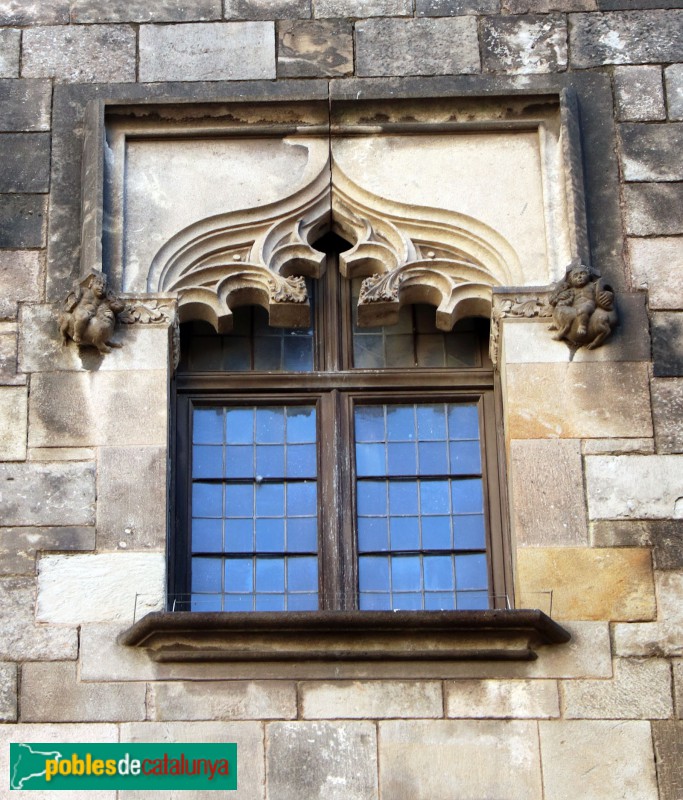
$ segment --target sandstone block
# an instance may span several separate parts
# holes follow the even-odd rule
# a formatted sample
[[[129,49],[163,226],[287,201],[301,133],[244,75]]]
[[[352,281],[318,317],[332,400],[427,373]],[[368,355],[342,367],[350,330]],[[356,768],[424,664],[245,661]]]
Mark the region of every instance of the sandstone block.
[[[184,682],[162,682],[151,685],[148,697],[148,713],[150,718],[156,721],[183,720],[234,720],[257,719],[294,719],[297,715],[296,687],[293,682],[275,681],[188,681]]]
[[[353,33],[351,23],[344,20],[318,21],[302,21],[289,20],[278,23],[278,77],[334,77],[353,73]]]
[[[101,23],[134,22],[146,23],[151,22],[175,22],[217,20],[222,18],[221,0],[196,0],[191,4],[178,0],[110,0],[105,4],[95,0],[72,0],[70,7],[72,23]]]
[[[264,20],[285,19],[289,20],[303,18],[311,18],[311,0],[224,0],[224,19],[257,20]]]
[[[0,248],[38,248],[43,246],[45,242],[45,222],[47,214],[47,203],[45,195],[16,194],[0,195]]]
[[[29,447],[85,447],[95,445],[165,445],[167,417],[167,376],[165,370],[124,371],[38,373],[33,376],[29,409]]]
[[[669,118],[673,120],[683,120],[683,64],[673,64],[665,69],[664,73],[665,77],[666,90]]]
[[[26,384],[26,376],[17,373],[17,337],[15,332],[9,333],[0,333],[0,386],[22,386]]]
[[[593,11],[598,9],[598,0],[503,0],[503,9],[505,13],[516,14],[557,12],[586,11]]]
[[[610,681],[575,680],[563,682],[564,708],[564,718],[593,719],[648,719],[669,718],[673,715],[670,668],[668,662],[658,659],[643,661],[617,658],[614,663],[614,678]]]
[[[653,551],[653,562],[655,570],[676,570],[683,569],[683,520],[602,520],[591,523],[591,537],[594,547],[651,547]]]
[[[94,465],[87,463],[57,464],[39,464],[17,463],[0,465],[0,517],[5,526],[50,525],[93,525],[95,520],[95,482]]]
[[[64,24],[69,22],[69,0],[0,0],[0,25],[9,25]]]
[[[7,661],[75,659],[78,653],[78,632],[77,627],[34,625],[35,591],[35,578],[15,577],[0,580],[0,659]]]
[[[470,14],[474,15],[483,14],[496,14],[500,12],[500,0],[416,0],[415,16],[432,16],[439,17],[458,16]]]
[[[96,461],[96,450],[93,448],[29,448],[27,452],[29,460],[38,462],[69,461]]]
[[[683,123],[670,123],[666,125],[650,124],[632,124],[622,123],[619,128],[622,145],[622,161],[624,177],[626,181],[683,181],[683,159],[680,154],[683,147]]]
[[[117,637],[128,625],[124,623],[94,623],[80,625],[80,677],[82,681],[104,682],[109,681],[152,681],[167,676],[163,673],[165,666],[151,660],[145,652],[138,648],[125,647],[117,643]],[[202,664],[202,669],[207,666]]]
[[[565,69],[567,64],[567,28],[565,18],[561,15],[542,16],[486,17],[483,22],[483,63],[485,71],[500,72],[507,74],[528,74],[554,72]]]
[[[650,727],[650,723],[645,721],[543,721],[539,723],[545,800],[576,800],[578,788],[580,796],[593,799],[616,800],[621,797],[642,800],[658,800]]]
[[[357,75],[365,76],[460,74],[480,72],[480,61],[476,22],[472,17],[464,16],[455,18],[421,18],[410,20],[388,19],[367,20],[356,24],[356,55]],[[454,41],[458,43],[457,48],[453,46]]]
[[[512,490],[511,503],[514,537],[517,545],[536,546],[559,546],[586,545],[588,541],[580,444],[579,440],[512,440],[510,447],[511,479]]]
[[[518,548],[517,555],[517,569],[518,605],[523,608],[541,608],[547,611],[543,604],[551,599],[552,605],[551,613],[554,619],[632,621],[653,619],[656,612],[654,588],[650,552],[646,549],[539,548]]]
[[[61,81],[78,83],[99,82],[134,82],[136,78],[136,38],[134,29],[126,25],[94,25],[79,27],[39,27],[25,30],[23,37],[22,54],[22,74],[27,77],[53,77]]]
[[[3,163],[3,169],[0,173],[0,192],[12,193],[17,192],[36,193],[47,192],[49,188],[50,150],[50,133],[5,133],[0,135],[0,157]]]
[[[586,486],[590,519],[655,519],[680,518],[683,514],[681,503],[681,476],[683,468],[683,455],[626,455],[622,456],[586,456]]]
[[[36,570],[36,556],[37,552],[54,551],[91,551],[95,549],[95,529],[91,527],[33,527],[29,528],[0,528],[0,575],[34,575]]]
[[[18,78],[19,74],[20,40],[21,36],[20,30],[16,29],[2,29],[0,32],[0,78]]]
[[[670,379],[660,379],[654,378],[651,384],[652,407],[656,441],[658,453],[683,453],[683,428],[680,423],[683,418],[683,379],[676,378]]]
[[[674,377],[683,376],[683,313],[657,313],[652,315],[652,344],[654,368],[653,372],[655,377]]]
[[[324,797],[328,800],[378,800],[377,775],[377,747],[375,726],[367,722],[274,722],[266,726],[267,758],[266,772],[269,797],[279,800],[299,800],[303,797]]]
[[[38,300],[40,295],[41,259],[39,253],[34,251],[6,251],[0,253],[0,318],[16,318],[18,302]]]
[[[661,66],[630,66],[614,68],[614,83],[618,118],[623,121],[651,121],[666,119],[666,112],[664,100]]]
[[[678,709],[678,717],[683,719],[683,712],[681,711],[683,698],[683,660],[677,660],[673,662],[674,689],[677,709]]]
[[[650,309],[675,309],[683,307],[683,240],[679,237],[659,237],[661,238],[641,239],[631,238],[627,239],[634,285],[638,288],[647,289]]]
[[[381,796],[399,800],[453,800],[455,786],[458,798],[504,798],[508,800],[538,800],[542,797],[540,763],[536,723],[521,721],[434,720],[430,721],[388,721],[379,723],[379,754],[381,766]]]
[[[4,461],[23,461],[26,457],[27,413],[27,388],[22,386],[2,386],[0,390],[0,458]]]
[[[445,682],[446,717],[455,718],[551,718],[560,716],[558,688],[556,681],[546,680],[459,680]]]
[[[315,17],[320,18],[353,18],[410,16],[412,12],[412,0],[314,0]]]
[[[680,61],[683,57],[683,26],[681,22],[683,11],[645,10],[608,13],[576,14],[572,20],[570,39],[571,65],[576,68],[587,68],[610,64],[643,64],[674,61]]]
[[[138,720],[145,719],[145,684],[138,683],[118,684],[86,684],[79,681],[77,675],[77,666],[75,662],[54,662],[50,663],[29,663],[22,666],[21,699],[21,710],[22,722],[100,722]]]
[[[651,437],[641,439],[587,439],[582,442],[582,455],[588,455],[623,454],[628,453],[649,454],[654,453],[654,441]]]
[[[0,130],[7,131],[33,131],[48,130],[50,126],[52,90],[51,80],[0,80]]]
[[[683,183],[637,183],[624,185],[625,214],[627,233],[636,236],[665,236],[683,233],[683,221],[679,212],[683,199]]]
[[[17,668],[16,664],[6,663],[0,663],[0,722],[15,722],[17,719]]]
[[[683,794],[683,722],[672,721],[660,721],[652,723],[652,728],[657,767],[657,773],[660,792],[659,796],[660,800],[677,800]]]
[[[249,22],[180,24],[171,26],[148,25],[140,29],[140,64],[139,69],[141,81],[236,80],[275,79],[275,36],[273,22]]]
[[[441,717],[443,713],[441,685],[437,682],[392,681],[380,682],[375,681],[367,682],[336,681],[331,683],[306,682],[301,685],[302,716],[307,719],[380,718]]]
[[[511,439],[638,437],[652,437],[647,364],[643,363],[605,363],[511,364],[506,366],[507,414],[507,432]]]

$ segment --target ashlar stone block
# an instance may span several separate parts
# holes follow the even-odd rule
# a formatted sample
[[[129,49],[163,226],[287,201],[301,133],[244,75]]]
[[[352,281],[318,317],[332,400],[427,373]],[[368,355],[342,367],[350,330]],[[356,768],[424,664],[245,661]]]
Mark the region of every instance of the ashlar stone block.
[[[48,555],[40,559],[39,566],[36,617],[38,621],[62,624],[79,624],[89,622],[130,622],[151,611],[162,610],[164,603],[165,571],[165,558],[163,553],[111,553],[72,555]]]
[[[618,127],[622,144],[621,158],[625,181],[683,181],[683,159],[680,154],[683,149],[683,123],[673,122],[666,125],[656,124],[637,124],[623,123]],[[683,24],[683,11],[681,11],[681,21]]]
[[[32,575],[36,572],[36,553],[48,551],[91,551],[95,549],[95,527],[35,527],[21,528],[0,528],[0,575]]]
[[[18,78],[19,74],[20,40],[21,36],[20,30],[16,29],[5,28],[0,31],[0,78]]]
[[[446,682],[444,687],[446,707],[446,716],[452,718],[552,718],[560,716],[559,699],[557,682],[550,680],[459,680]]]
[[[666,92],[669,115],[669,118],[673,120],[683,120],[683,64],[673,64],[665,69],[664,73],[665,77]]]
[[[273,20],[277,19],[290,20],[303,18],[307,19],[311,17],[311,6],[312,0],[223,0],[225,19],[252,20]]]
[[[16,664],[8,663],[0,663],[0,722],[15,722],[17,718],[17,668]]]
[[[302,712],[302,716],[307,719],[376,718],[380,719],[422,717],[435,718],[443,716],[443,702],[440,682],[432,681],[353,681],[335,681],[330,683],[314,682],[305,682],[300,685]]]
[[[410,16],[412,12],[412,0],[314,0],[314,15],[318,18],[354,18]]]
[[[652,315],[652,344],[654,368],[653,373],[655,377],[674,377],[683,376],[683,313],[668,313],[660,312]]]
[[[683,722],[671,720],[671,721],[652,722],[652,729],[657,766],[657,773],[660,792],[659,796],[660,800],[678,800],[683,794]]]
[[[614,663],[614,676],[612,680],[585,680],[567,681],[563,683],[564,707],[564,717],[570,719],[666,719],[673,715],[670,663],[660,659],[650,659],[646,661],[627,659],[616,659]]]
[[[0,0],[0,25],[9,25],[13,24],[22,26],[40,24],[66,24],[69,20],[69,0]]]
[[[6,133],[0,134],[0,158],[4,166],[0,174],[0,192],[12,193],[17,192],[36,193],[47,192],[49,188],[50,154],[50,137],[48,133],[38,132],[34,133]]]
[[[375,726],[368,722],[277,722],[266,725],[266,736],[268,800],[299,800],[303,797],[323,797],[327,800],[378,800],[377,775],[377,747]]]
[[[659,453],[683,453],[683,427],[680,422],[683,418],[683,378],[659,379],[653,378],[651,385],[652,407],[657,449]]]
[[[591,537],[594,547],[651,547],[653,551],[653,561],[655,570],[683,570],[683,519],[679,520],[599,520],[591,524]]]
[[[26,301],[33,302],[39,300],[41,288],[40,284],[42,265],[40,254],[35,251],[0,251],[0,318],[8,319],[17,317],[17,303]]]
[[[554,619],[632,621],[654,619],[656,613],[654,587],[650,552],[646,549],[540,548],[518,548],[517,555],[517,584],[518,604],[524,608],[541,608],[552,613]]]
[[[21,695],[21,716],[23,722],[107,722],[141,720],[145,719],[145,703],[146,685],[142,683],[112,684],[88,684],[78,681],[76,662],[54,662],[50,663],[27,663],[22,668]]]
[[[82,681],[104,682],[109,681],[152,681],[170,676],[164,672],[165,667],[149,659],[147,653],[137,648],[128,647],[117,644],[117,637],[129,626],[125,623],[88,623],[80,626],[80,677]],[[206,664],[201,664],[201,671],[205,672]]]
[[[0,131],[35,131],[46,130],[50,129],[52,89],[52,84],[50,80],[23,79],[19,80],[0,80]]]
[[[526,74],[555,72],[565,69],[567,64],[567,27],[565,19],[562,15],[541,16],[489,17],[483,19],[483,61],[485,71],[502,72],[506,74]]]
[[[504,798],[508,800],[539,800],[542,796],[538,736],[535,722],[526,721],[450,720],[427,721],[388,721],[379,723],[379,744],[381,796],[399,800],[452,800],[456,791],[459,800],[477,800],[481,798]]]
[[[501,0],[416,0],[415,7],[416,16],[430,16],[439,17],[458,16],[470,14],[474,15],[485,14],[498,14],[501,9]]]
[[[598,9],[598,0],[503,0],[503,12],[511,14],[543,13],[554,12],[594,11]]]
[[[336,77],[353,73],[353,37],[352,24],[344,20],[318,21],[302,21],[289,20],[278,23],[278,77]]]
[[[624,185],[625,215],[627,233],[636,236],[665,236],[683,233],[683,220],[680,213],[680,209],[683,203],[683,183],[635,183]]]
[[[659,237],[646,239],[632,238],[627,239],[634,285],[638,288],[648,290],[649,306],[653,309],[683,309],[683,240],[679,237]]]
[[[0,248],[38,248],[43,247],[45,240],[45,223],[47,216],[47,202],[46,195],[20,194],[0,195]]]
[[[654,453],[654,438],[630,439],[623,438],[619,439],[587,439],[582,442],[582,451],[583,455],[617,455],[629,453],[646,454]]]
[[[652,121],[666,119],[661,67],[657,66],[631,66],[614,68],[614,83],[618,118],[623,121]]]
[[[27,409],[28,401],[27,388],[22,386],[10,387],[2,386],[0,390],[0,460],[7,461],[23,461],[26,457],[27,425]]]
[[[624,797],[633,800],[657,800],[658,796],[650,726],[649,721],[540,721],[539,724],[545,800],[576,800],[578,788],[580,796],[597,800],[619,800]]]
[[[676,704],[678,712],[677,716],[683,720],[683,662],[682,658],[672,662],[673,667],[674,689]]]
[[[95,0],[71,0],[70,9],[70,19],[72,23],[89,23],[136,22],[144,23],[155,22],[173,22],[219,20],[222,14],[221,0],[194,0],[191,4],[182,0],[109,0],[105,3]]]

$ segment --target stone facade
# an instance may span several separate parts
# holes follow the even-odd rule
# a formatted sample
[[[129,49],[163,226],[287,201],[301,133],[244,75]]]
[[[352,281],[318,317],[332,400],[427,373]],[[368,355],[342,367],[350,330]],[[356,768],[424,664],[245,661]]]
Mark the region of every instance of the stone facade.
[[[506,799],[530,800],[681,800],[683,789],[683,354],[683,11],[675,0],[200,0],[0,0],[0,501],[0,765],[7,776],[8,742],[237,741],[241,778],[235,800]],[[123,347],[105,356],[60,342],[54,310],[79,275],[82,151],[88,102],[102,98],[143,105],[170,98],[186,104],[249,99],[307,104],[421,98],[556,95],[569,87],[579,97],[586,209],[593,264],[616,290],[622,324],[600,350],[574,352],[547,332],[548,317],[503,315],[498,344],[510,566],[517,608],[541,608],[571,631],[569,644],[539,647],[535,662],[476,661],[251,663],[153,662],[144,651],[117,645],[117,636],[137,618],[163,607],[166,564],[169,390],[174,359],[168,319],[118,326]]]

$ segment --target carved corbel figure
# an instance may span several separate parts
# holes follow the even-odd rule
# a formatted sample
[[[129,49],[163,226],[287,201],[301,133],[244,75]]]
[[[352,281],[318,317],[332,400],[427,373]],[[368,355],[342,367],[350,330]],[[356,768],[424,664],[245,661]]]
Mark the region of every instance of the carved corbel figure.
[[[553,323],[549,329],[558,331],[552,339],[565,341],[577,348],[583,346],[593,349],[602,344],[616,325],[618,320],[614,302],[614,292],[610,286],[602,282],[598,273],[576,259],[567,268],[565,278],[557,283],[550,297],[549,303],[552,308]]]
[[[121,344],[111,341],[116,322],[116,316],[124,310],[125,302],[108,290],[106,274],[93,270],[86,277],[76,284],[65,300],[59,316],[59,326],[63,344],[69,339],[82,346],[93,346],[102,354],[109,353],[112,348],[120,348]]]

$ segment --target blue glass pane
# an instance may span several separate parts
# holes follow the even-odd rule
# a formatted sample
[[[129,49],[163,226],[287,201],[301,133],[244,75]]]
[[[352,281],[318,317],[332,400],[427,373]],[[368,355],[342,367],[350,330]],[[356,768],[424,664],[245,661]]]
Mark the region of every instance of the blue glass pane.
[[[287,551],[292,552],[316,552],[318,548],[317,545],[317,517],[287,519]]]
[[[253,477],[254,473],[253,461],[254,455],[252,445],[245,446],[239,445],[237,446],[227,446],[225,457],[225,476],[229,478],[244,478]]]
[[[355,434],[357,442],[379,442],[384,441],[384,406],[364,406],[362,407],[357,407],[355,413]]]
[[[253,591],[253,560],[250,558],[234,558],[225,560],[225,588],[226,592],[249,593]]]
[[[234,520],[226,520],[226,543],[225,541],[226,552],[239,553],[249,553],[254,551],[254,533],[253,526],[254,524],[252,519],[238,519]]]
[[[358,547],[360,552],[375,551],[385,551],[389,549],[387,530],[387,519],[381,518],[359,518],[358,523]]]
[[[445,442],[428,442],[419,444],[419,473],[425,475],[440,475],[448,473],[448,452],[447,443]]]
[[[301,558],[289,558],[287,565],[287,588],[288,592],[313,592],[317,591],[318,585],[318,562],[317,558],[299,557]]]
[[[220,593],[222,589],[221,582],[221,569],[222,563],[221,559],[203,558],[192,558],[192,592],[201,592]]]
[[[448,408],[449,439],[479,439],[479,422],[478,409],[476,404],[467,405],[463,404],[451,404]]]
[[[414,406],[387,406],[387,437],[388,441],[415,441],[416,437],[415,432],[415,427]]]
[[[258,408],[256,411],[256,441],[259,443],[284,443],[284,408]]]
[[[451,593],[425,593],[425,610],[454,610],[456,606],[455,601],[455,595],[452,591]]]
[[[359,558],[359,587],[360,591],[389,591],[389,561],[388,557],[369,556],[363,556]]]
[[[419,593],[394,593],[392,597],[392,610],[422,610],[422,595]]]
[[[451,473],[455,475],[460,474],[481,474],[481,448],[478,440],[472,441],[450,442]]]
[[[387,593],[380,593],[374,594],[361,592],[359,596],[359,610],[392,610],[390,595]]]
[[[287,409],[287,416],[286,439],[288,443],[312,443],[316,441],[316,416],[314,407],[298,407],[294,406]]]
[[[483,513],[483,502],[482,483],[481,479],[465,479],[452,482],[453,508],[454,513]]]
[[[203,552],[221,552],[223,547],[222,538],[222,521],[219,519],[193,519],[192,524],[192,550],[194,553]]]
[[[435,405],[421,405],[417,407],[417,415],[418,437],[420,441],[441,440],[446,440],[446,424],[445,407],[442,403]]]
[[[473,554],[469,555],[456,556],[456,586],[458,591],[476,589],[486,589],[488,586],[488,579],[486,557],[484,554]]]
[[[415,475],[417,472],[417,465],[415,444],[411,443],[391,443],[387,445],[387,473],[390,475]]]
[[[298,516],[315,516],[317,513],[317,487],[315,482],[299,482],[287,484],[287,516],[291,517]]]
[[[314,478],[317,474],[317,457],[316,446],[312,444],[287,445],[286,455],[287,467],[287,476],[291,478],[295,478],[307,477]]]
[[[281,478],[285,476],[284,467],[284,448],[280,445],[261,445],[256,447],[256,475],[265,478]]]
[[[457,592],[457,608],[463,610],[481,610],[489,608],[489,598],[487,592]]]
[[[254,510],[253,486],[250,484],[229,484],[225,486],[225,508],[226,516],[233,518],[238,517],[253,518]]]
[[[288,371],[301,372],[312,370],[313,364],[313,344],[312,337],[300,336],[297,337],[293,336],[284,338],[283,369]]]
[[[291,611],[309,611],[318,609],[318,597],[317,592],[310,594],[298,594],[288,595],[287,600],[287,608]]]
[[[485,537],[485,530],[484,515],[467,515],[454,517],[454,536],[456,549],[485,549],[486,544]]]
[[[284,484],[278,483],[269,483],[267,484],[258,484],[256,488],[256,515],[259,517],[284,517],[284,496],[285,498]]]
[[[223,512],[222,495],[222,485],[194,483],[192,487],[192,508],[194,517],[221,517]]]
[[[257,594],[255,598],[255,603],[256,611],[285,611],[285,594],[267,594],[261,595]]]
[[[447,556],[424,556],[424,573],[425,589],[428,591],[447,591],[455,589],[453,566],[453,557],[449,555]]]
[[[423,519],[422,524],[422,547],[426,550],[452,549],[453,544],[451,533],[451,516],[434,516]]]
[[[386,474],[385,459],[385,449],[383,444],[356,444],[356,467],[358,476],[381,476]]]
[[[357,503],[359,516],[381,516],[386,515],[387,511],[386,496],[386,482],[363,481],[357,483]]]
[[[226,442],[233,444],[244,444],[253,442],[253,409],[249,408],[230,408],[226,410]]]
[[[193,412],[193,442],[203,444],[221,444],[223,441],[223,408],[210,408],[208,409],[195,409]]]
[[[408,591],[420,591],[422,587],[421,570],[420,560],[419,556],[395,556],[391,558],[392,584],[392,589],[395,592]]]
[[[285,562],[284,558],[256,558],[256,592],[284,592],[285,584]]]
[[[208,595],[194,594],[191,599],[190,610],[194,612],[208,612],[221,611],[222,596],[220,594],[216,595],[206,594]]]
[[[402,515],[418,515],[418,487],[416,482],[408,481],[394,481],[389,484],[389,508],[391,515],[395,516]]]
[[[450,513],[449,481],[421,481],[420,486],[420,493],[421,511],[422,515],[441,515]]]
[[[420,547],[420,536],[419,521],[417,517],[392,517],[390,520],[390,538],[392,550],[418,550]]]
[[[194,478],[219,478],[223,476],[223,446],[194,445],[193,449],[192,460],[192,473]]]
[[[233,612],[249,612],[253,611],[253,595],[249,594],[227,594],[224,598],[225,610]]]
[[[285,528],[284,519],[262,519],[256,518],[256,550],[260,552],[284,552],[285,548]]]

